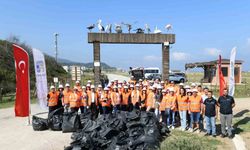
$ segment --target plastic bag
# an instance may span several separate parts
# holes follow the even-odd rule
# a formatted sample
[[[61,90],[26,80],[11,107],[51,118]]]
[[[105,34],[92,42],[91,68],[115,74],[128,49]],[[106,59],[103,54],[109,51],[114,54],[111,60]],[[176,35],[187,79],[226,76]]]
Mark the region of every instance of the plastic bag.
[[[52,130],[57,131],[61,131],[62,129],[63,115],[62,116],[63,112],[63,108],[58,108],[60,109],[57,109],[51,112],[48,116],[48,127]]]
[[[41,118],[34,115],[32,117],[32,126],[34,131],[41,131],[49,129],[48,128],[48,124],[47,119]]]
[[[65,112],[64,114],[63,112],[63,116],[62,131],[63,133],[70,132],[74,132],[78,130],[79,128],[80,130],[80,119],[77,113],[78,112]]]

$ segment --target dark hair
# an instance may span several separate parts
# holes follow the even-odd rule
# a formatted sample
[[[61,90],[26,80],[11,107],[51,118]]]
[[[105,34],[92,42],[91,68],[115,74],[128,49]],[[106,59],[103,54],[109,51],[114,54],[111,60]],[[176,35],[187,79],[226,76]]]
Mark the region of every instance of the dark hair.
[[[200,85],[198,85],[198,87],[203,87]]]
[[[228,92],[228,88],[226,87],[222,90],[227,90]]]
[[[210,90],[207,92],[213,94],[213,92],[214,91]]]
[[[184,93],[183,93],[185,97],[186,93],[186,89],[184,88],[180,88],[179,94],[181,95],[181,89],[185,90],[184,91]]]

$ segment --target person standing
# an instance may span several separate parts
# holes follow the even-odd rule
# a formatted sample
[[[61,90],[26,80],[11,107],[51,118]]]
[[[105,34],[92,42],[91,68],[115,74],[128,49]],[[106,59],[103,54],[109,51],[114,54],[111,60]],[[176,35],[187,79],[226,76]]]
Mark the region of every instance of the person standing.
[[[146,105],[147,93],[147,89],[145,86],[142,90],[141,94],[140,95],[141,101],[140,105],[141,107],[141,111],[146,111]]]
[[[65,88],[63,92],[63,106],[66,108],[64,109],[68,109],[69,105],[69,97],[71,93],[70,86],[67,82],[65,85]]]
[[[98,115],[97,105],[98,103],[97,99],[98,101],[97,95],[98,95],[95,90],[95,86],[93,85],[91,85],[91,91],[90,91],[86,94],[88,94],[88,104],[90,111],[91,109],[92,119],[96,119]]]
[[[186,94],[186,90],[184,88],[180,88],[180,91],[178,97],[177,95],[177,100],[178,108],[180,116],[181,122],[181,130],[184,131],[185,131],[187,126],[186,123],[187,119],[188,103],[188,96]]]
[[[155,95],[153,91],[154,88],[153,87],[149,87],[149,92],[147,96],[146,103],[146,107],[147,107],[146,111],[155,112]]]
[[[227,130],[228,136],[229,138],[233,138],[232,129],[231,125],[232,125],[233,110],[232,110],[235,106],[235,104],[234,97],[228,95],[228,90],[226,87],[223,91],[223,95],[219,97],[218,102],[219,103],[217,103],[220,108],[220,113],[221,129],[221,133],[222,131],[221,137],[223,137],[223,139],[226,135],[226,124],[227,126]]]
[[[52,85],[50,88],[50,91],[47,96],[48,105],[49,109],[49,113],[50,113],[55,110],[57,109],[58,101],[58,95],[59,95],[57,91],[55,90],[55,86]]]
[[[73,92],[70,94],[69,99],[69,104],[71,112],[78,112],[80,105],[81,97],[78,91],[78,89],[75,85]]]
[[[88,105],[88,95],[86,89],[86,87],[84,86],[82,86],[81,99],[81,103],[80,107],[81,113],[86,113],[89,106]]]
[[[190,131],[193,132],[196,126],[198,128],[198,132],[200,132],[200,127],[199,122],[200,116],[202,113],[202,103],[203,103],[202,99],[200,95],[198,95],[198,91],[197,89],[193,89],[192,92],[193,92],[192,96],[189,97],[189,112],[191,116],[191,121],[192,129],[191,127]]]
[[[169,91],[169,95],[166,101],[166,111],[165,111],[167,115],[167,124],[169,128],[172,123],[172,129],[175,129],[175,114],[177,110],[176,102],[177,98],[175,94],[175,92],[174,88],[170,88]]]
[[[131,100],[133,107],[131,110],[136,110],[134,109],[139,110],[140,108],[140,93],[139,88],[140,88],[139,84],[136,84],[136,89],[132,91],[131,92]]]
[[[162,97],[159,108],[161,115],[161,119],[163,123],[167,123],[167,121],[165,120],[167,120],[165,111],[166,109],[166,102],[168,97],[167,92],[164,88],[162,91]]]
[[[111,105],[111,100],[110,96],[111,98],[109,91],[109,90],[106,86],[104,89],[104,93],[102,95],[100,100],[102,107],[103,110],[102,111],[104,115],[109,113],[109,112]]]
[[[113,107],[113,112],[116,113],[119,109],[120,111],[121,97],[121,96],[118,90],[118,87],[116,85],[113,87],[113,91],[111,93],[111,100]]]
[[[128,106],[130,102],[131,97],[131,93],[128,91],[128,87],[126,86],[124,86],[124,92],[122,94],[121,105],[121,109],[124,111],[128,111]]]
[[[206,123],[206,130],[208,132],[204,135],[207,136],[212,134],[213,137],[216,137],[216,128],[215,123],[216,125],[217,111],[217,102],[212,96],[213,91],[212,93],[212,91],[208,91],[207,96],[209,97],[205,99],[203,104],[204,104],[205,119]]]

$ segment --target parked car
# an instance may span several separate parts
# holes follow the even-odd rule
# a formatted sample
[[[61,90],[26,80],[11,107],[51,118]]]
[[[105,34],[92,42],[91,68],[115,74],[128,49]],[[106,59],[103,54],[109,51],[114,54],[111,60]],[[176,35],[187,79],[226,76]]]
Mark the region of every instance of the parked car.
[[[173,73],[169,75],[169,81],[175,81],[173,82],[183,83],[187,81],[185,73]]]

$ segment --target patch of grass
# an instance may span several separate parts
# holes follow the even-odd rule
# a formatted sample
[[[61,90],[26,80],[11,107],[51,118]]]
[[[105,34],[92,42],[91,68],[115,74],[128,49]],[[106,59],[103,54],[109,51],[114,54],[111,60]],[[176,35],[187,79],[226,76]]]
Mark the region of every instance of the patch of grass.
[[[173,130],[168,138],[166,138],[166,140],[161,143],[161,149],[164,150],[216,150],[218,145],[222,144],[221,143],[219,140],[209,137],[200,136],[195,134],[174,130]]]
[[[8,108],[13,107],[14,107],[15,103],[15,97],[11,99],[8,99],[8,101],[4,101],[0,102],[0,109]],[[37,102],[36,98],[32,97],[31,100],[31,104],[33,104]],[[6,97],[3,97],[3,99],[6,99]]]

